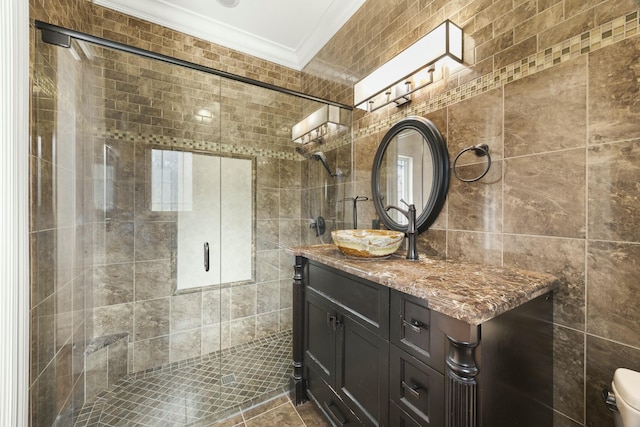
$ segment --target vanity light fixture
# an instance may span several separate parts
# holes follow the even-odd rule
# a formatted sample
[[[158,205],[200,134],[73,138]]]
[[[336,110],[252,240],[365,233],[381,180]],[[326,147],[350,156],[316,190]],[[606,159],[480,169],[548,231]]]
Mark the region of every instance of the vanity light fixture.
[[[410,101],[412,93],[434,82],[432,74],[446,62],[462,63],[463,42],[462,29],[450,21],[447,20],[354,85],[354,107],[371,112],[393,102],[398,106]]]
[[[322,137],[342,127],[347,125],[348,118],[342,109],[337,106],[331,105],[324,105],[309,115],[292,127],[292,141],[298,143],[306,143]]]

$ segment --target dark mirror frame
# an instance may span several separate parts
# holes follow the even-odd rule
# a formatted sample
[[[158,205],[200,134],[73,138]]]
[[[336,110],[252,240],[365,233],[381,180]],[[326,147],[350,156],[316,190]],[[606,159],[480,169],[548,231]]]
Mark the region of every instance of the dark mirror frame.
[[[375,208],[380,220],[388,229],[407,233],[408,226],[400,224],[391,218],[385,208],[380,192],[380,170],[383,158],[387,148],[397,135],[406,130],[414,130],[422,135],[432,154],[433,182],[430,196],[416,220],[416,228],[418,232],[424,232],[435,220],[439,214],[445,202],[449,184],[449,157],[445,141],[434,123],[425,118],[413,116],[401,120],[392,126],[382,139],[374,158],[371,181],[372,195]]]

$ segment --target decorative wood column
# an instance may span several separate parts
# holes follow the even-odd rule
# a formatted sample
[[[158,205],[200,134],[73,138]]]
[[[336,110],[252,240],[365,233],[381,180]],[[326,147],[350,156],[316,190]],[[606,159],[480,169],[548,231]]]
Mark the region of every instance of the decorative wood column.
[[[292,363],[293,371],[290,377],[290,398],[295,405],[302,404],[307,400],[305,394],[305,386],[303,376],[303,359],[304,351],[303,349],[304,331],[304,266],[306,261],[304,257],[296,256],[295,260],[293,282],[293,336]]]
[[[449,352],[446,360],[445,399],[445,427],[477,427],[478,421],[477,382],[475,378],[478,373],[475,357],[475,351],[478,343],[460,342],[447,335],[449,343]]]

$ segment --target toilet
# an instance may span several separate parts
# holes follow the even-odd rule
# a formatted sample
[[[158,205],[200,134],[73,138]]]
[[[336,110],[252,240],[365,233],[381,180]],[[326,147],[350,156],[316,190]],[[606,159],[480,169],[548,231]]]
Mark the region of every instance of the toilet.
[[[613,380],[611,384],[613,390],[607,393],[603,393],[607,406],[614,412],[615,424],[616,427],[640,427],[640,372],[635,371],[623,368],[619,368],[615,371]]]

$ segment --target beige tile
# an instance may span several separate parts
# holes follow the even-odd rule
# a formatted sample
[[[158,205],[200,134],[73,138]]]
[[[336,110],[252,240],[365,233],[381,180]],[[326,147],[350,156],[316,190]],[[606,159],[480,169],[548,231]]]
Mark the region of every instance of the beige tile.
[[[640,123],[635,119],[640,113],[640,95],[637,90],[637,80],[640,73],[640,41],[636,38],[619,42],[589,54],[589,140],[590,144],[627,140],[640,134]]]
[[[174,222],[135,222],[135,257],[136,261],[167,259],[171,259],[177,249],[177,224]]]
[[[198,328],[202,326],[202,294],[199,290],[194,292],[173,296],[170,298],[171,304],[170,313],[171,333],[189,329]]]
[[[503,190],[502,179],[502,167],[503,161],[493,161],[487,174],[480,180],[476,182],[463,182],[452,176],[448,196],[448,228],[455,230],[498,232],[502,231],[502,194]],[[473,179],[481,175],[486,168],[486,162],[472,165],[459,166],[455,169],[463,179]],[[478,161],[482,161],[486,158],[479,157]],[[470,153],[471,158],[476,156]]]
[[[584,419],[584,357],[585,353],[584,342],[584,335],[580,332],[554,325],[553,352],[553,372],[554,378],[553,383],[554,409],[582,423]]]
[[[637,266],[640,259],[640,245],[610,242],[590,241],[588,245],[587,284],[587,332],[601,337],[611,339],[624,344],[635,345],[640,341],[640,333],[637,320],[640,316],[640,283],[637,279]]]
[[[206,427],[245,427],[246,425],[243,418],[241,414],[239,414],[226,419],[209,425]]]
[[[201,329],[197,328],[192,330],[174,333],[173,332],[170,336],[169,362],[175,362],[196,357],[201,355]]]
[[[285,395],[281,395],[262,403],[242,411],[242,414],[245,420],[248,420],[264,414],[269,411],[290,403],[289,398]]]
[[[505,157],[510,157],[578,147],[586,145],[586,118],[587,64],[586,57],[583,56],[509,84],[504,87],[504,143]]]
[[[580,238],[585,238],[585,149],[576,149],[505,160],[504,185],[504,232],[511,233]]]
[[[291,404],[292,403],[286,403],[269,411],[250,419],[245,420],[247,427],[263,427],[268,426],[291,427],[305,427],[304,423]]]
[[[448,107],[448,134],[447,147],[452,161],[462,149],[481,144],[488,144],[492,160],[500,160],[503,156],[503,92],[501,88],[468,99]],[[465,156],[459,160],[459,165],[478,162],[475,156]]]
[[[585,326],[586,299],[585,292],[585,256],[586,246],[584,240],[529,236],[505,235],[503,261],[505,266],[549,273],[558,278],[560,282],[559,287],[554,293],[554,323],[570,327],[584,332]]]
[[[175,263],[163,261],[139,261],[135,263],[135,299],[138,301],[167,297],[173,294],[175,290],[176,284]]]
[[[541,12],[529,19],[517,25],[514,30],[514,41],[517,43],[532,36],[536,37],[536,34],[563,22],[564,6],[562,3],[558,3]]]
[[[256,311],[256,284],[248,284],[250,285],[231,286],[231,320],[245,317],[255,315]]]
[[[135,331],[134,338],[135,341],[142,340],[167,335],[170,333],[170,317],[166,314],[170,313],[170,298],[160,298],[160,299],[141,301],[135,303],[135,312],[134,327]]]
[[[327,421],[314,404],[310,402],[307,402],[303,404],[296,407],[295,408],[299,415],[302,419],[306,427],[329,427],[331,424]]]
[[[537,36],[532,36],[494,55],[494,67],[497,69],[507,66],[507,65],[527,57],[537,52]]]
[[[594,239],[626,241],[640,242],[640,205],[637,198],[638,191],[636,182],[640,172],[640,141],[592,146],[589,150],[588,157],[589,168],[588,181],[589,198],[588,221],[589,238]]]
[[[495,233],[484,233],[456,231],[449,231],[447,234],[447,256],[449,259],[474,263],[480,263],[492,265],[501,265],[502,243],[502,239],[500,235]]]
[[[93,267],[93,305],[96,307],[132,302],[134,293],[134,263],[125,263],[121,264],[113,264]]]
[[[169,362],[170,352],[170,339],[169,336],[167,336],[140,341],[136,341],[134,344],[133,358],[134,356],[133,371],[136,372],[143,371],[152,368],[157,367]]]

